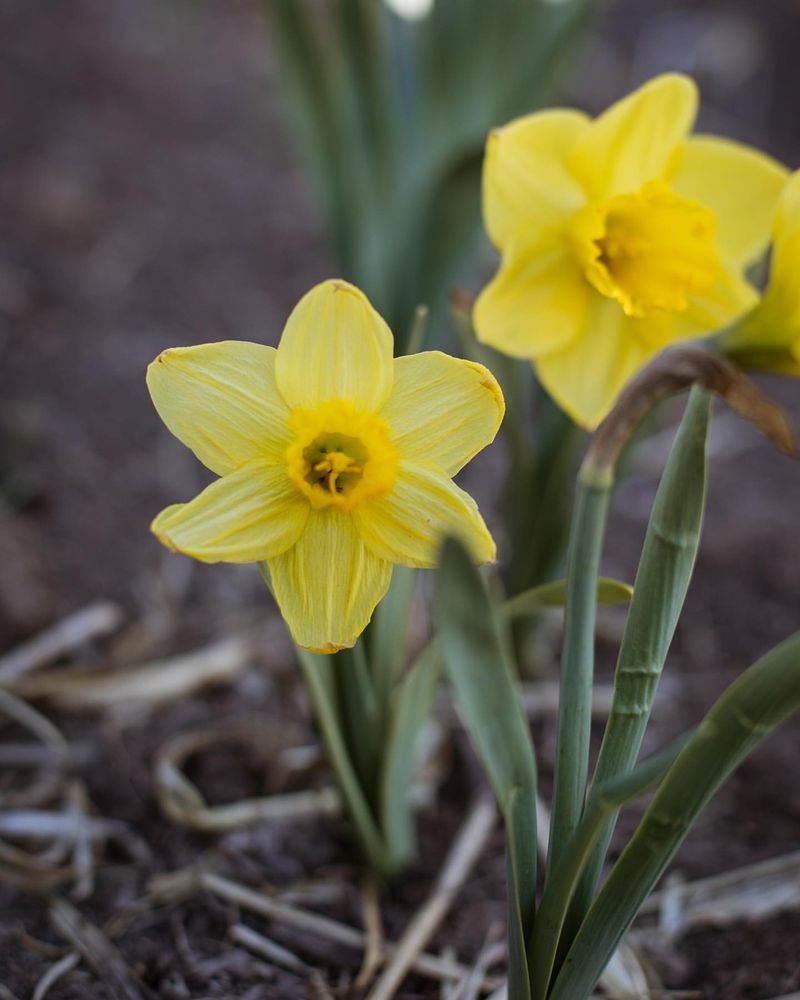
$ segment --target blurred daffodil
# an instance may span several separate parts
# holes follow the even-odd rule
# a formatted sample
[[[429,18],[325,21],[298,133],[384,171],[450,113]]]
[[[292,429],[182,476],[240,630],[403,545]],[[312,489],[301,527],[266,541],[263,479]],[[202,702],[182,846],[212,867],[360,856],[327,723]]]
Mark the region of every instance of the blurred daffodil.
[[[789,373],[796,375],[800,374],[800,170],[792,175],[781,195],[775,221],[769,279],[767,287],[757,306],[719,338],[718,345],[745,367]]]
[[[450,478],[494,438],[505,410],[502,394],[490,371],[479,365],[434,351],[392,359],[392,333],[361,292],[343,281],[326,281],[308,292],[291,313],[278,348],[233,341],[166,350],[149,366],[147,380],[154,403],[165,424],[218,478],[192,501],[168,507],[155,518],[151,529],[166,546],[206,562],[267,562],[275,597],[297,643],[324,653],[353,645],[389,585],[393,563],[417,567],[434,566],[441,537],[446,533],[463,537],[480,563],[494,559],[495,546],[473,500]]]
[[[758,296],[744,276],[746,268],[761,256],[769,240],[777,202],[788,172],[767,156],[735,142],[708,136],[689,136],[699,103],[695,84],[685,76],[670,74],[655,78],[593,120],[574,110],[550,110],[522,117],[489,136],[484,169],[484,218],[489,236],[502,254],[501,268],[476,302],[474,318],[479,339],[505,353],[532,360],[544,386],[577,423],[592,428],[601,420],[628,378],[668,343],[700,336],[731,322],[753,306]]]

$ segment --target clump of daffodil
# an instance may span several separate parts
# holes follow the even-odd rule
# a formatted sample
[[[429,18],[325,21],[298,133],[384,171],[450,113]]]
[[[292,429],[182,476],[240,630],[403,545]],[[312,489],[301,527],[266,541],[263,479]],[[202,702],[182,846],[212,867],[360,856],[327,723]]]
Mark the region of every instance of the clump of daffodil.
[[[796,374],[800,374],[800,171],[793,174],[781,195],[775,220],[768,286],[757,306],[719,339],[719,346],[747,366]]]
[[[165,508],[152,523],[152,530],[167,547],[205,562],[267,562],[275,598],[297,644],[325,653],[352,646],[388,588],[393,564],[433,567],[442,535],[455,534],[465,539],[478,563],[494,560],[495,546],[472,498],[450,479],[494,438],[504,413],[503,395],[491,373],[480,365],[433,351],[392,359],[392,333],[358,288],[334,279],[310,290],[291,313],[278,348],[233,341],[166,350],[148,368],[147,382],[156,408],[168,428],[219,478],[192,500]]]
[[[745,271],[766,249],[787,170],[769,157],[730,140],[691,134],[699,97],[692,79],[671,73],[652,80],[593,120],[578,111],[557,109],[528,115],[492,132],[488,140],[484,170],[483,203],[487,233],[502,255],[500,270],[476,302],[474,318],[478,339],[509,355],[531,359],[545,388],[577,423],[592,429],[606,415],[623,384],[656,353],[672,342],[698,337],[728,324],[754,306],[758,294],[745,278]]]

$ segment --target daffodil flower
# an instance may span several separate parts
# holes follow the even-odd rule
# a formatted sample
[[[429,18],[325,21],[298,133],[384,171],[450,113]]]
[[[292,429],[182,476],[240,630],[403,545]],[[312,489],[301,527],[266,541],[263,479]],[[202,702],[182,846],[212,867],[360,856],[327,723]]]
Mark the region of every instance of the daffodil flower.
[[[434,351],[392,359],[392,333],[361,292],[343,281],[326,281],[309,291],[290,315],[277,350],[264,345],[232,341],[166,350],[149,366],[147,380],[156,409],[169,429],[219,478],[190,502],[168,507],[154,519],[152,530],[166,546],[204,562],[267,562],[276,600],[297,644],[325,653],[352,646],[389,586],[393,563],[416,567],[433,567],[442,535],[455,533],[467,542],[477,562],[493,561],[496,547],[472,498],[450,479],[494,438],[505,411],[498,383],[485,367]]]
[[[781,196],[775,220],[769,279],[765,292],[755,308],[718,339],[719,347],[731,352],[747,366],[800,375],[800,170],[792,175]]]
[[[695,84],[687,77],[669,73],[652,80],[593,120],[575,110],[550,110],[526,116],[492,132],[488,140],[484,170],[483,207],[487,233],[503,256],[499,271],[476,302],[474,318],[478,338],[508,355],[531,359],[545,388],[576,422],[591,429],[606,415],[624,382],[667,344],[700,336],[729,323],[752,307],[758,295],[743,275],[766,249],[787,170],[770,158],[736,142],[709,136],[690,136],[699,101]]]

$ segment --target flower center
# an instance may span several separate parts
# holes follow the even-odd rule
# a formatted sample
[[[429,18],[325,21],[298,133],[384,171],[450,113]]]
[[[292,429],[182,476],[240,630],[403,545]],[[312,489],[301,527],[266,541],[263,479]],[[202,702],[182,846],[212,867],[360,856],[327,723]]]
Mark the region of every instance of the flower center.
[[[678,196],[663,181],[651,181],[637,192],[615,196],[603,204],[587,206],[578,213],[572,225],[575,253],[587,279],[601,293],[619,302],[627,316],[642,317],[655,308],[676,312],[687,308],[687,296],[705,289],[713,282],[718,269],[718,260],[713,246],[715,218],[710,210],[698,203]]]
[[[290,416],[289,427],[295,434],[294,440],[287,450],[287,463],[289,476],[294,485],[306,496],[316,509],[332,506],[348,510],[369,499],[385,494],[392,489],[396,478],[397,453],[391,441],[388,424],[372,414],[360,412],[348,400],[331,400],[314,409],[295,409]]]

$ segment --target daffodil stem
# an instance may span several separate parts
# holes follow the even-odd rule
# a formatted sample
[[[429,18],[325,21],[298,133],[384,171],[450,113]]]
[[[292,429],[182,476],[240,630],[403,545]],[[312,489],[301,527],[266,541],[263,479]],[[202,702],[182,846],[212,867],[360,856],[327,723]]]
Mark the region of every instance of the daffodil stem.
[[[360,639],[353,648],[339,651],[334,656],[343,734],[366,799],[371,804],[375,803],[377,791],[377,778],[381,761],[381,730],[376,696],[366,657],[364,644]]]
[[[386,875],[392,874],[394,867],[354,766],[349,749],[344,739],[337,687],[335,656],[316,654],[298,646],[297,652],[300,665],[304,675],[307,690],[329,761],[347,812],[355,828],[364,856],[375,869]],[[268,578],[262,566],[262,573]]]
[[[579,822],[583,809],[588,767],[594,658],[595,628],[599,567],[613,478],[611,470],[598,471],[592,463],[584,462],[580,473],[568,553],[567,592],[561,674],[557,746],[548,868],[549,873],[557,866],[569,838]]]
[[[376,609],[373,619],[360,641],[366,644],[369,665],[375,697],[379,728],[383,733],[388,722],[393,698],[405,665],[409,619],[416,585],[416,570],[408,567],[396,566],[393,571],[391,585],[386,595]]]
[[[506,393],[509,401],[508,433],[514,473],[510,478],[507,502],[513,543],[507,581],[510,594],[516,595],[551,578],[554,574],[561,575],[569,524],[570,506],[564,499],[570,492],[577,463],[577,450],[584,437],[583,433],[540,389],[534,414],[527,403],[532,391],[528,381],[529,372],[521,371],[522,363],[518,363],[510,373],[513,379],[512,391]],[[514,622],[512,630],[517,661],[524,665],[525,652],[535,619]],[[525,429],[533,423],[537,429],[532,442]]]
[[[612,705],[592,782],[593,787],[632,771],[642,744],[660,677],[691,579],[699,543],[706,496],[706,443],[711,411],[711,396],[705,389],[693,388],[655,499],[634,586],[634,590],[617,663]],[[590,852],[564,928],[564,947],[571,941],[590,906],[615,824],[616,811],[609,813]]]

